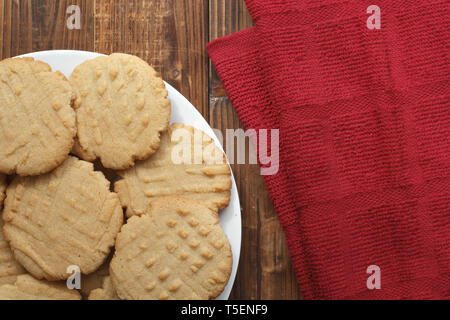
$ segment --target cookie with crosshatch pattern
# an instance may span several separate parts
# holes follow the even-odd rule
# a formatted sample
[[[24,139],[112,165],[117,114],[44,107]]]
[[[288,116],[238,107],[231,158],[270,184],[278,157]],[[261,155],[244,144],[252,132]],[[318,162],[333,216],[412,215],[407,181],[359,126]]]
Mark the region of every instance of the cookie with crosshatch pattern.
[[[200,130],[181,124],[174,124],[161,136],[161,146],[157,153],[148,159],[137,163],[135,167],[117,173],[123,178],[116,182],[114,187],[120,198],[122,206],[127,208],[127,216],[141,215],[152,201],[165,196],[177,196],[184,197],[201,202],[212,210],[217,211],[228,206],[230,200],[231,178],[231,172],[224,154],[215,144],[213,139]]]
[[[4,237],[3,230],[3,221],[1,218],[1,208],[0,211],[0,285],[9,284],[14,284],[17,278],[17,276],[26,273],[24,269],[15,259],[9,245]]]
[[[157,151],[160,143],[160,134],[168,128],[171,110],[170,102],[167,97],[168,93],[163,81],[152,67],[136,56],[118,53],[107,56],[103,56],[87,61],[76,67],[71,76],[70,81],[77,94],[74,106],[77,117],[78,137],[74,152],[84,160],[91,161],[99,158],[105,168],[120,170],[133,166],[136,160],[144,160]]]
[[[14,284],[0,285],[0,300],[81,300],[81,297],[77,290],[69,290],[64,282],[51,282],[43,280],[38,280],[29,275],[19,275]]]
[[[2,208],[4,197],[5,199],[5,192],[7,184],[6,177],[5,175],[0,174],[0,209]]]
[[[70,275],[66,270],[71,266],[78,266],[82,274],[90,274],[99,268],[108,256],[123,222],[123,213],[117,194],[110,192],[110,184],[101,172],[94,171],[92,164],[70,156],[60,167],[48,174],[36,177],[16,177],[8,187],[3,216],[4,224],[4,234],[10,245],[15,258],[23,267],[37,279],[46,279],[51,281],[67,279]]]
[[[6,176],[0,174],[0,286],[6,284],[14,284],[17,278],[17,276],[26,273],[24,269],[15,259],[9,245],[4,236],[3,231],[2,206],[5,194],[4,193],[6,189]]]
[[[110,266],[110,275],[118,296],[122,299],[133,300],[173,299],[177,300],[194,299],[214,299],[224,290],[230,276],[233,262],[230,244],[220,225],[218,213],[211,210],[197,201],[176,197],[168,197],[153,201],[145,214],[131,217],[123,227],[117,238],[116,245],[116,251]]]
[[[51,67],[46,63],[29,58],[16,58],[0,61],[0,173],[9,174],[17,173],[22,176],[32,176],[46,173],[57,167],[67,158],[72,148],[76,134],[76,117],[72,105],[75,96],[72,87],[65,77],[59,72],[52,72]]]

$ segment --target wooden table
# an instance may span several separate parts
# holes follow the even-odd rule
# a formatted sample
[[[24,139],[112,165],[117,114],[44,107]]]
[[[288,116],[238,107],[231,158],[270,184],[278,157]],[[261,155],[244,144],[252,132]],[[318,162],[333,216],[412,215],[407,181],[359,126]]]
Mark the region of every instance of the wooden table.
[[[252,21],[242,0],[66,0],[0,0],[0,16],[2,20],[0,27],[0,57],[5,58],[35,51],[55,49],[73,49],[93,51],[102,53],[123,52],[136,55],[146,60],[160,72],[163,78],[177,89],[196,106],[213,128],[223,130],[241,128],[239,120],[209,60],[205,47],[208,42],[217,38],[252,26]],[[300,295],[292,268],[284,237],[256,165],[232,165],[240,195],[243,224],[242,250],[238,273],[231,298],[236,299],[299,299]],[[69,29],[66,24],[71,15],[67,10],[72,5],[77,5],[81,10],[81,29]]]

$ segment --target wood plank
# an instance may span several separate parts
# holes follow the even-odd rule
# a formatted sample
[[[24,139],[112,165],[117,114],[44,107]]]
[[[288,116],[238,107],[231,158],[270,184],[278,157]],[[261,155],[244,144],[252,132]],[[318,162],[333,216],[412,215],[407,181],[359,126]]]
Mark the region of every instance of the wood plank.
[[[93,43],[94,37],[93,22],[94,4],[92,0],[23,0],[19,1],[15,0],[4,0],[0,2],[0,14],[3,18],[0,31],[0,41],[2,45],[1,54],[1,59],[35,51],[62,49],[93,50]],[[79,5],[81,14],[81,29],[68,30],[67,26],[67,20],[70,15],[66,13],[67,9],[70,5]]]
[[[208,115],[208,59],[205,48],[207,40],[208,24],[208,7],[206,1],[176,0],[134,0],[128,1],[96,0],[95,11],[95,48],[97,52],[108,54],[115,52],[124,52],[139,56],[154,66],[164,79],[172,85],[194,104],[203,115]]]
[[[258,165],[232,165],[239,191],[242,210],[243,230],[241,258],[237,277],[231,299],[300,299],[300,294],[292,267],[283,232],[277,219],[263,182]],[[210,0],[210,41],[215,39],[252,26],[252,21],[247,11],[243,0]],[[225,129],[242,128],[237,116],[216,73],[211,65],[210,80],[210,104],[211,112],[209,120],[212,126],[221,130],[225,136]]]
[[[6,57],[11,57],[11,21],[12,17],[11,12],[11,6],[12,2],[4,0],[5,1],[0,1],[0,17],[2,18],[2,22],[0,25],[0,45],[1,43],[0,51],[0,55],[1,59],[8,58]]]
[[[2,14],[3,22],[1,27],[2,41],[2,54],[1,52],[2,59],[14,56],[24,52],[31,51],[31,42],[32,24],[31,22],[32,16],[30,8],[31,1],[22,1],[22,2],[10,0],[3,0],[1,4],[2,8],[0,10]]]

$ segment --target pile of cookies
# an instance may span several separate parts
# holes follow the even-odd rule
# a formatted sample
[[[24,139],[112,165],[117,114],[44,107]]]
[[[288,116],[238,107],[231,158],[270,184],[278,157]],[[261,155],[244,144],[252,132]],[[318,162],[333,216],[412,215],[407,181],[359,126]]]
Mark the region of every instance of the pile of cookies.
[[[230,204],[231,173],[223,153],[206,134],[194,128],[180,124],[169,125],[171,109],[164,83],[152,67],[137,57],[124,54],[113,54],[84,62],[76,68],[68,80],[61,73],[52,71],[49,65],[31,58],[6,59],[0,62],[0,212],[0,299],[77,299],[86,298],[96,300],[131,299],[213,299],[223,291],[229,279],[233,262],[230,244],[219,223],[219,211]],[[74,275],[74,270],[81,272],[81,290],[69,289],[67,285]]]

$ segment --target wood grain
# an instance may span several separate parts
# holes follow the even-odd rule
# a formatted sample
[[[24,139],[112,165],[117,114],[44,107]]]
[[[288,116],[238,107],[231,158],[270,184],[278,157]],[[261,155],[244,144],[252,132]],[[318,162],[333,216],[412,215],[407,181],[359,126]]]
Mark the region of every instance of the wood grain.
[[[204,49],[207,41],[207,33],[208,19],[207,4],[203,1],[179,0],[151,1],[134,0],[130,1],[98,0],[95,3],[95,48],[97,52],[108,54],[115,52],[124,52],[136,55],[149,62],[159,72],[165,80],[175,87],[198,108],[202,114],[208,115],[208,58]],[[196,26],[191,29],[187,26]]]
[[[299,299],[300,297],[295,275],[292,268],[283,232],[270,201],[257,165],[236,165],[232,166],[238,187],[242,210],[242,218],[243,230],[241,260],[238,274],[232,294],[232,298],[237,299]],[[252,26],[252,20],[245,7],[244,1],[210,0],[210,41],[237,31],[246,29]],[[225,129],[236,128],[242,128],[238,118],[214,69],[210,65],[210,102],[211,114],[209,121],[212,126],[221,130],[225,134]]]
[[[122,52],[138,55],[154,66],[166,81],[172,85],[193,103],[214,128],[221,130],[225,134],[225,129],[237,129],[242,127],[221,83],[211,65],[205,47],[208,42],[217,38],[252,26],[252,21],[244,5],[244,0],[47,0],[0,0],[0,58],[5,58],[35,51],[59,49],[73,49],[95,51],[103,53]],[[265,189],[258,167],[254,165],[232,165],[239,191],[242,209],[243,234],[240,264],[231,299],[299,299],[300,295],[290,261],[283,234]],[[81,30],[70,30],[65,26],[69,15],[65,12],[70,5],[79,5],[81,10]]]
[[[63,49],[73,49],[93,51],[94,47],[93,11],[94,3],[92,0],[5,0],[0,2],[0,17],[2,17],[2,22],[0,26],[0,42],[2,45],[0,53],[1,58],[5,58],[36,51]],[[81,10],[81,30],[69,30],[66,26],[66,22],[70,15],[65,12],[70,5],[78,5]]]

